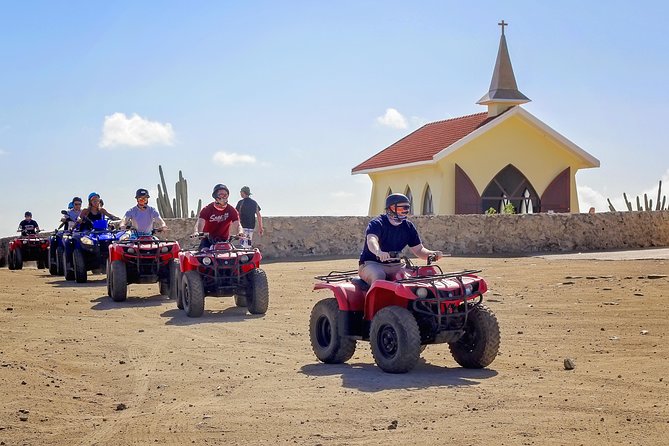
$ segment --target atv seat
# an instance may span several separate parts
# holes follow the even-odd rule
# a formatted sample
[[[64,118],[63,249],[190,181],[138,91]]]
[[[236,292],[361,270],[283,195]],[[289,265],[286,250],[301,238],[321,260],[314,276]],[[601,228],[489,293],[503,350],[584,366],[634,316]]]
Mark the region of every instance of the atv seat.
[[[351,279],[351,283],[357,288],[364,292],[366,292],[369,290],[370,286],[369,284],[359,277],[356,277]]]

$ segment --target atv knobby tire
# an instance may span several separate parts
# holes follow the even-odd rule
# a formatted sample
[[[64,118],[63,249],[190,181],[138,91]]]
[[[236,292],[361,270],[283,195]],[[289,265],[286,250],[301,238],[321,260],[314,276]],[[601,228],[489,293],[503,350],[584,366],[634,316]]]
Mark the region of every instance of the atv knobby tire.
[[[120,302],[127,300],[127,271],[125,263],[120,260],[111,261],[110,268],[110,273],[107,278],[110,294],[109,294],[113,301]]]
[[[71,262],[68,261],[68,257],[66,252],[63,249],[62,259],[64,271],[64,275],[66,280],[70,281],[75,279],[73,266]]]
[[[57,271],[57,275],[62,276],[64,275],[64,266],[63,261],[64,249],[60,246],[56,248],[56,259]]]
[[[421,354],[421,341],[419,328],[415,318],[407,309],[397,306],[389,306],[380,310],[371,321],[370,336],[371,350],[376,363],[384,371],[390,373],[405,373],[411,370],[416,364]]]
[[[200,276],[197,271],[188,271],[183,274],[182,281],[181,295],[183,306],[188,317],[201,317],[204,311],[204,300],[205,296],[203,284]]]
[[[449,344],[450,351],[455,361],[464,368],[483,368],[491,364],[497,355],[499,350],[500,340],[500,334],[498,322],[493,312],[487,307],[483,305],[476,305],[470,307],[464,334],[458,341]]]
[[[352,357],[356,348],[356,340],[351,337],[341,336],[339,333],[339,326],[338,321],[341,315],[336,298],[327,298],[316,303],[311,312],[310,321],[310,339],[313,351],[318,359],[324,363],[333,364],[344,363]]]
[[[171,277],[174,262],[173,258],[167,262],[166,269],[168,273],[166,278],[159,279],[159,293],[167,298],[171,298],[172,294],[171,289],[172,284]]]
[[[170,299],[175,299],[179,309],[183,309],[183,301],[181,297],[182,285],[182,274],[180,270],[180,264],[178,260],[174,260],[170,266]]]
[[[74,277],[77,283],[87,283],[87,272],[84,255],[81,250],[74,250],[73,257]]]
[[[57,253],[55,244],[51,243],[49,247],[48,254],[48,267],[50,275],[54,276],[58,275],[58,270]]]
[[[23,266],[23,263],[22,252],[20,248],[13,251],[14,255],[14,269],[17,270],[21,270]]]
[[[239,307],[246,307],[247,303],[246,296],[242,294],[235,294],[234,297],[234,301],[236,306]]]
[[[11,270],[15,270],[14,257],[13,251],[10,251],[8,255],[7,260],[8,269]]]
[[[268,308],[269,300],[269,288],[266,274],[263,269],[255,268],[249,272],[247,276],[249,283],[246,296],[246,305],[250,314],[265,314]]]

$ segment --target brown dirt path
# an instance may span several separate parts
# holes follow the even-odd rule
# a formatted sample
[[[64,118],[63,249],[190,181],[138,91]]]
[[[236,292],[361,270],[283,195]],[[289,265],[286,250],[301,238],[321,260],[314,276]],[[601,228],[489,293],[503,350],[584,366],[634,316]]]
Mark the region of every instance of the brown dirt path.
[[[428,347],[416,369],[405,375],[386,375],[375,366],[367,343],[360,343],[354,357],[345,365],[318,364],[308,341],[308,317],[314,303],[328,294],[312,291],[313,275],[355,267],[355,259],[266,264],[271,290],[270,310],[264,317],[252,316],[233,306],[232,298],[207,298],[204,317],[190,320],[177,310],[174,302],[157,295],[157,285],[131,285],[126,303],[113,303],[106,295],[104,276],[94,276],[89,284],[75,285],[30,266],[18,272],[0,268],[0,445],[258,444],[341,445],[406,444],[590,445],[601,444],[665,444],[669,431],[669,317],[669,278],[651,274],[669,274],[669,260],[596,261],[529,258],[448,258],[439,262],[445,269],[480,268],[489,283],[488,304],[496,313],[502,332],[501,353],[487,370],[467,370],[456,366],[445,345]],[[566,372],[562,360],[572,357],[577,368]]]

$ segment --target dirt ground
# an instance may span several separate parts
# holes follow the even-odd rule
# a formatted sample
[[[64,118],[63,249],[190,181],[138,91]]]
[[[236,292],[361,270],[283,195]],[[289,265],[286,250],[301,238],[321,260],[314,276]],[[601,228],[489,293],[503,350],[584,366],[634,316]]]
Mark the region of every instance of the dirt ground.
[[[345,365],[319,364],[311,350],[308,333],[309,312],[316,301],[329,296],[325,291],[312,291],[313,275],[355,267],[355,259],[265,264],[270,284],[270,309],[264,317],[253,316],[234,306],[232,298],[207,298],[204,317],[190,320],[169,300],[157,294],[158,285],[130,285],[128,302],[114,303],[107,297],[104,276],[96,275],[89,284],[75,285],[30,266],[20,271],[0,270],[0,445],[247,445],[288,444],[309,445],[442,444],[465,445],[666,445],[669,432],[669,277],[669,260],[600,261],[553,258],[453,258],[440,260],[443,269],[479,268],[489,284],[487,303],[497,314],[502,333],[501,353],[487,370],[461,369],[450,356],[447,345],[428,346],[415,370],[403,375],[386,374],[375,367],[368,343],[359,343],[355,356]],[[574,370],[564,370],[565,357],[574,361]]]

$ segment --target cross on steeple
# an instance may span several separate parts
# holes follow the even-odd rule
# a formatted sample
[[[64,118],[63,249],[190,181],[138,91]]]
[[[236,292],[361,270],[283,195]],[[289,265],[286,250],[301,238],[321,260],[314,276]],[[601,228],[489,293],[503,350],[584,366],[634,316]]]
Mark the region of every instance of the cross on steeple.
[[[503,20],[497,24],[502,27],[502,34],[504,37],[504,27],[509,25],[507,24],[509,23],[507,23]]]

